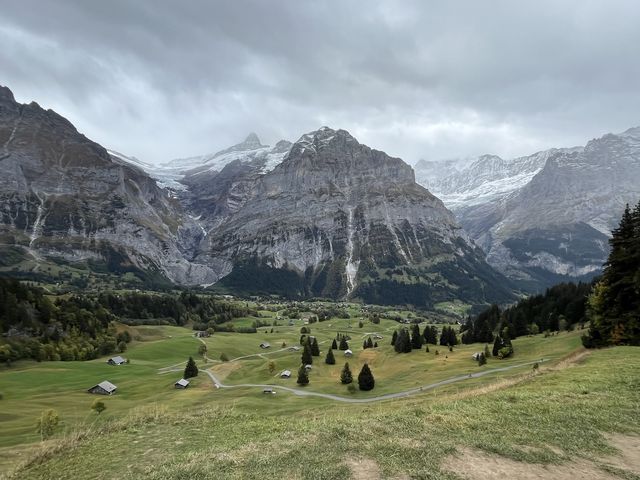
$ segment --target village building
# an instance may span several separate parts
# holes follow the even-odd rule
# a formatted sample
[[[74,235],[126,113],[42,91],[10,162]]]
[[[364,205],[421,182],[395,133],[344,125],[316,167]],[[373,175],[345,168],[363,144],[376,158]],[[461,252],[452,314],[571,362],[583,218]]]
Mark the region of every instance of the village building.
[[[267,349],[271,347],[270,343],[266,342],[262,342],[261,344],[260,342],[260,348],[265,349]]]
[[[88,389],[89,394],[90,393],[104,395],[111,395],[116,392],[117,387],[113,384],[108,381],[104,381]]]
[[[281,378],[290,378],[291,376],[291,371],[289,370],[284,370],[280,375]]]
[[[116,356],[109,359],[108,359],[107,363],[111,365],[119,365],[126,364],[126,359],[120,356]]]
[[[353,355],[353,354],[352,350],[348,349],[344,351],[344,355],[349,357]]]
[[[176,389],[186,389],[189,385],[190,384],[189,380],[183,379],[181,379],[176,382],[175,383],[174,385]]]

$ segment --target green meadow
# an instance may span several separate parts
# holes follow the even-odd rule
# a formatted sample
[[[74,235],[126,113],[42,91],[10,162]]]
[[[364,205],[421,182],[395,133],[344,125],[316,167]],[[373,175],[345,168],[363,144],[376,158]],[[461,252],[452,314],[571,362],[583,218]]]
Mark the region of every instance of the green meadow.
[[[508,359],[489,358],[487,364],[480,367],[471,355],[484,350],[485,344],[446,346],[435,345],[398,355],[391,344],[393,331],[407,326],[395,320],[412,320],[414,311],[387,309],[377,325],[370,321],[360,305],[341,306],[351,316],[308,324],[309,312],[302,312],[294,319],[284,318],[285,305],[275,304],[260,310],[259,317],[240,317],[225,323],[226,328],[245,329],[259,321],[271,324],[257,328],[257,333],[220,332],[198,339],[190,327],[117,325],[117,330],[127,330],[133,339],[123,355],[130,363],[118,366],[109,365],[106,357],[90,361],[52,362],[21,361],[0,369],[0,472],[19,478],[104,478],[97,472],[103,463],[119,478],[259,478],[264,471],[286,478],[411,478],[457,478],[441,460],[461,448],[473,448],[514,459],[544,463],[564,462],[565,454],[544,446],[553,425],[547,423],[537,432],[536,408],[552,411],[549,420],[562,411],[572,425],[556,424],[558,435],[570,435],[560,448],[582,453],[584,440],[573,431],[573,423],[594,414],[603,424],[595,426],[593,446],[608,451],[599,431],[617,431],[630,422],[629,401],[635,398],[625,372],[640,361],[637,349],[613,349],[586,355],[580,341],[582,331],[520,337],[512,342],[516,353]],[[301,387],[295,383],[302,353],[300,342],[302,328],[317,339],[321,354],[313,359],[309,385]],[[348,361],[357,386],[357,375],[365,362],[371,367],[377,386],[371,391],[350,390],[339,382],[340,370]],[[52,439],[42,442],[35,428],[38,416],[47,409],[56,409],[62,421]],[[174,389],[189,356],[195,359],[201,371],[186,390]],[[334,349],[336,365],[326,365],[325,355],[338,334],[349,336],[350,357]],[[86,390],[105,379],[117,385],[117,392],[110,396],[91,395]],[[577,388],[584,393],[566,395],[559,404],[548,405],[547,397]],[[99,415],[90,409],[95,398],[103,400],[107,408]],[[409,397],[378,401],[378,396],[411,392]],[[218,389],[204,370],[210,371],[225,387]],[[329,394],[340,398],[300,395],[295,392]],[[379,345],[375,348],[362,348],[368,337]],[[613,421],[615,408],[625,421],[619,424]],[[272,386],[276,394],[264,395],[264,385]],[[283,370],[291,370],[292,378],[280,378]],[[259,304],[243,301],[244,306],[256,309]],[[99,448],[109,448],[109,455],[97,454]],[[609,381],[607,389],[600,389],[597,382]],[[609,392],[624,392],[616,401]],[[605,374],[608,368],[616,368],[609,379]],[[198,353],[203,344],[208,348],[204,356]],[[531,366],[535,361],[541,366],[535,372]],[[454,383],[436,385],[454,378]],[[579,383],[574,372],[582,372]],[[608,475],[618,471],[610,466]],[[428,447],[426,457],[419,452]],[[606,412],[591,410],[606,407]]]

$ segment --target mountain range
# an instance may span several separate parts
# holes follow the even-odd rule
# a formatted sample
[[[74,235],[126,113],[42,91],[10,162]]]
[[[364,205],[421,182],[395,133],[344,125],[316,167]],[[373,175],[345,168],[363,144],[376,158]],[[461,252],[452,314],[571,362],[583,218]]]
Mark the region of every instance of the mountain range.
[[[239,144],[215,154],[176,160],[157,167],[105,148],[81,135],[65,118],[34,103],[20,105],[5,86],[0,91],[0,244],[3,253],[0,267],[13,272],[29,271],[32,279],[47,264],[80,266],[88,271],[135,275],[144,279],[165,279],[181,285],[216,285],[242,292],[273,293],[302,297],[358,298],[368,302],[435,306],[440,302],[459,300],[473,305],[513,300],[511,282],[487,264],[483,254],[440,200],[415,181],[413,169],[401,160],[361,144],[347,132],[324,127],[301,136],[294,144],[282,140],[273,147],[262,145],[255,133]]]
[[[617,224],[626,203],[635,204],[640,198],[640,128],[632,128],[620,134],[607,134],[580,147],[551,149],[508,161],[494,155],[484,155],[455,169],[450,168],[450,160],[442,163],[440,173],[434,174],[438,162],[430,162],[425,169],[420,163],[416,165],[417,177],[454,212],[461,225],[486,253],[488,262],[523,288],[532,291],[540,290],[560,281],[571,280],[587,280],[600,273],[609,251],[608,240],[611,231]]]

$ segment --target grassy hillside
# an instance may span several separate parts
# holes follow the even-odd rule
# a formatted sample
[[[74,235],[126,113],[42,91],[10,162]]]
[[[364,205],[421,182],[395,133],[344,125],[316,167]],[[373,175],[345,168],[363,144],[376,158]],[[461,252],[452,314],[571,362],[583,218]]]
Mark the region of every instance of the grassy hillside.
[[[640,382],[637,373],[640,366],[640,350],[629,346],[572,355],[568,360],[542,369],[536,374],[529,372],[479,386],[457,385],[407,399],[361,406],[331,404],[311,399],[294,399],[299,408],[291,408],[289,396],[265,396],[249,390],[241,403],[226,403],[222,397],[233,393],[229,389],[204,406],[173,409],[156,404],[130,411],[125,418],[104,417],[87,432],[50,442],[33,461],[19,469],[14,478],[29,479],[72,478],[114,478],[187,479],[278,478],[332,479],[337,478],[471,478],[472,462],[491,463],[493,470],[515,478],[530,478],[531,472],[553,472],[557,479],[566,471],[583,478],[636,478],[633,450],[627,448],[640,433]],[[615,457],[614,443],[628,451]],[[478,473],[487,466],[478,464]],[[545,471],[546,464],[555,466]]]

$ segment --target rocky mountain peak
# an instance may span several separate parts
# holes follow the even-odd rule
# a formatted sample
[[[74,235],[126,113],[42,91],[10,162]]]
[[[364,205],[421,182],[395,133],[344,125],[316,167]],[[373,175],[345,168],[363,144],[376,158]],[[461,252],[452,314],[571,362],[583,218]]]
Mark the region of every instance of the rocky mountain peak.
[[[252,132],[251,132],[242,143],[237,146],[241,146],[240,145],[248,149],[255,149],[260,148],[265,146],[261,144],[261,143],[259,138],[256,133]]]
[[[359,143],[348,131],[339,129],[335,130],[328,127],[321,128],[303,135],[293,144],[287,158],[282,162],[281,167],[284,171],[289,172],[289,178],[296,183],[314,184],[323,183],[330,183],[337,186],[353,186],[360,183],[385,181],[390,183],[413,184],[415,179],[413,169],[401,159],[388,156],[387,154]]]
[[[0,85],[0,101],[4,102],[8,102],[15,103],[15,99],[13,94],[11,90],[7,87],[3,86]]]

